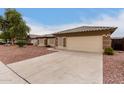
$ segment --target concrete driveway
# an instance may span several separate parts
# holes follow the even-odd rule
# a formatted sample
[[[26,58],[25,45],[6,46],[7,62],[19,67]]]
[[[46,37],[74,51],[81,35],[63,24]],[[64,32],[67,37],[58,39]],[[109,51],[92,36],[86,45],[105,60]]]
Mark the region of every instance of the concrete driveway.
[[[102,54],[92,53],[73,52],[66,51],[61,51],[42,56],[27,60],[18,62],[16,63],[8,64],[7,66],[29,82],[32,83],[55,83],[68,84],[73,83],[71,84],[88,83],[93,83],[91,84],[102,83],[103,81],[103,71],[102,64],[103,66],[102,60],[103,62],[103,58]]]

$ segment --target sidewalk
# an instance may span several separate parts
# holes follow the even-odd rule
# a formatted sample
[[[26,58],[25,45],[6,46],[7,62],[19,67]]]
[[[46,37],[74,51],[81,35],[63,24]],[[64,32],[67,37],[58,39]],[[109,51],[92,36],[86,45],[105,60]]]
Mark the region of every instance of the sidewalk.
[[[15,73],[8,68],[8,67],[1,62],[0,63],[0,84],[24,84],[28,83],[17,75],[15,74],[17,73]]]

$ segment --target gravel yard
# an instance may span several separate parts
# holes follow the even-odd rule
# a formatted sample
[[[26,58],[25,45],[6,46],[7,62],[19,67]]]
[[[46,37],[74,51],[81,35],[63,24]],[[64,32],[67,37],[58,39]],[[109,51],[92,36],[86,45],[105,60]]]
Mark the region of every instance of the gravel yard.
[[[31,46],[27,46],[23,48],[19,48],[18,46],[6,46],[0,45],[0,61],[1,61],[5,64],[7,64],[23,60],[39,56],[44,55],[50,53],[54,52],[50,50],[46,50],[48,49],[44,47]]]
[[[103,58],[104,62],[103,64],[105,65],[103,66],[104,72],[104,83],[107,84],[124,84],[124,52],[116,52],[115,55],[112,56],[104,55],[104,60]]]

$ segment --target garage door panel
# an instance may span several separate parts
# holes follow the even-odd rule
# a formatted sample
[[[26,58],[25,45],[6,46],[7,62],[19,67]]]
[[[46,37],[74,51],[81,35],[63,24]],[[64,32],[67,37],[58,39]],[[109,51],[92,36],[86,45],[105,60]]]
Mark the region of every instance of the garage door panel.
[[[67,40],[67,47],[65,48],[72,50],[84,51],[89,52],[102,52],[103,51],[102,46],[102,36],[86,36],[82,37],[68,37]]]

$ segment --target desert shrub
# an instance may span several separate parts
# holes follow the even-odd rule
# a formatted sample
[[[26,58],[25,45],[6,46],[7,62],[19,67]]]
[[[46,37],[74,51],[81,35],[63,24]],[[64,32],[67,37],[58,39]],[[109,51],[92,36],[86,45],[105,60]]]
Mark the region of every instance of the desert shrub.
[[[18,40],[16,44],[20,47],[25,47],[23,46],[27,45],[27,41],[25,40]]]
[[[113,55],[114,54],[114,50],[111,48],[105,48],[104,53],[107,55]]]
[[[2,45],[6,43],[4,39],[0,39],[0,45]]]

